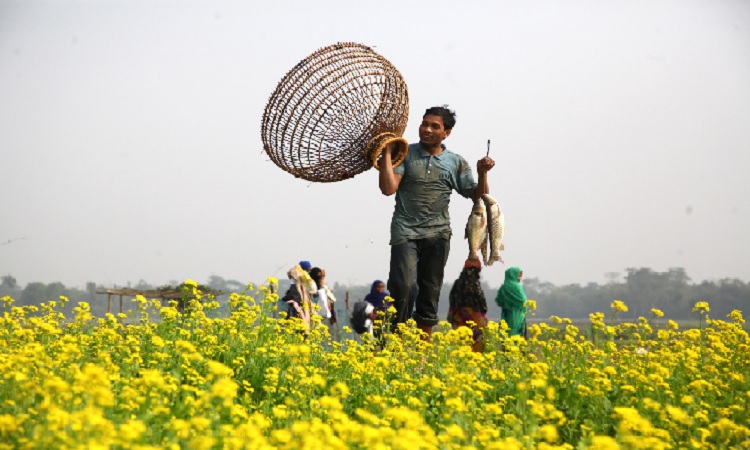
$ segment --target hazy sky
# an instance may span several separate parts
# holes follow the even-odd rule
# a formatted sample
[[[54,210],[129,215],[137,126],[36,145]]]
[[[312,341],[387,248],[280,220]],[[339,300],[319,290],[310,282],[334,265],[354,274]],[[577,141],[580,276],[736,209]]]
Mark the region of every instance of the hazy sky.
[[[559,284],[605,282],[605,272],[623,272],[627,267],[684,268],[694,281],[732,277],[750,281],[750,2],[714,0],[449,1],[66,1],[0,0],[0,275],[13,275],[22,286],[35,280],[83,287],[88,280],[110,286],[145,280],[155,285],[191,278],[204,283],[211,274],[246,282],[279,276],[301,258],[327,269],[329,282],[366,283],[388,277],[390,222],[395,198],[381,195],[375,169],[340,183],[319,184],[297,179],[276,167],[262,150],[260,119],[269,96],[287,71],[316,49],[345,40],[372,46],[400,70],[410,90],[410,115],[406,138],[416,142],[418,124],[426,107],[447,103],[458,112],[457,125],[445,144],[475,166],[490,138],[496,166],[490,174],[490,188],[506,215],[505,262],[485,269],[482,277],[497,287],[507,266],[521,265],[526,275]],[[455,281],[469,250],[462,232],[472,204],[454,192],[451,204],[453,236],[445,281]]]

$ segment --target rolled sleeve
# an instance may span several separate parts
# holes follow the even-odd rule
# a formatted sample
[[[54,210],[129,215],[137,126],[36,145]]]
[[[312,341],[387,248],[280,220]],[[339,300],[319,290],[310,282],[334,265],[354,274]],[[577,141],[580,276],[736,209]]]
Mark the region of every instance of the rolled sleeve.
[[[475,180],[470,166],[466,160],[461,157],[456,185],[456,191],[465,198],[468,198],[472,196],[478,184]]]

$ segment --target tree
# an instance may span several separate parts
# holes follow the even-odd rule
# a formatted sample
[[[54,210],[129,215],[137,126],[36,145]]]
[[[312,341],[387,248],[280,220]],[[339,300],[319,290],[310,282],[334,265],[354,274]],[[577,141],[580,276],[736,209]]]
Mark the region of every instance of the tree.
[[[225,290],[230,291],[228,292],[238,293],[243,291],[246,289],[246,285],[236,280],[226,280],[225,285]]]
[[[0,287],[10,290],[15,290],[17,285],[17,282],[15,278],[10,275],[6,275],[1,278],[2,282],[0,283]]]
[[[627,293],[622,300],[631,307],[629,315],[633,317],[649,317],[651,308],[657,308],[661,310],[668,316],[676,317],[680,315],[684,317],[691,307],[689,303],[689,293],[691,289],[689,283],[690,279],[682,268],[671,268],[666,272],[656,272],[648,268],[628,268],[626,279]]]
[[[46,300],[58,300],[60,296],[68,296],[68,291],[64,284],[60,282],[54,282],[47,285],[46,290]]]
[[[92,282],[87,282],[86,285],[86,290],[88,302],[92,305],[93,305],[96,300],[97,296],[96,291],[96,283]]]
[[[37,305],[47,300],[46,296],[47,294],[47,287],[44,283],[38,282],[31,282],[26,285],[22,292],[20,301],[20,305]]]
[[[207,285],[213,290],[226,290],[226,282],[222,277],[214,275],[210,275]]]
[[[608,284],[616,284],[619,280],[620,276],[620,272],[607,272],[605,273],[605,277],[606,279]]]

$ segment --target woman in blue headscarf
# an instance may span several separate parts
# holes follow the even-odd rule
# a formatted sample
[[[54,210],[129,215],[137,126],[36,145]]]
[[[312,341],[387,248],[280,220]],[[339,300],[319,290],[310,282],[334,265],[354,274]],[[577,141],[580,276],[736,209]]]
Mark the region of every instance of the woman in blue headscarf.
[[[503,284],[499,289],[495,300],[498,306],[502,308],[501,320],[505,321],[509,328],[509,336],[524,336],[524,332],[527,309],[527,298],[524,290],[520,282],[524,272],[518,267],[509,267],[505,272],[505,279]]]
[[[380,310],[385,311],[387,307],[386,303],[385,298],[388,294],[385,290],[385,284],[380,280],[375,280],[372,285],[370,293],[363,300],[373,305],[376,311]]]

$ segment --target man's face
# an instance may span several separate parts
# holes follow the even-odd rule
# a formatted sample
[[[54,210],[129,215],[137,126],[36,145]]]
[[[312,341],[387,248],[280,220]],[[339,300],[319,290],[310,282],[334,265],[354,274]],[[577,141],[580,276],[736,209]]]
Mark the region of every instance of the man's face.
[[[419,129],[420,143],[424,144],[428,146],[439,145],[446,138],[450,135],[451,130],[445,130],[442,117],[434,115],[425,115]]]

